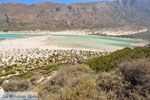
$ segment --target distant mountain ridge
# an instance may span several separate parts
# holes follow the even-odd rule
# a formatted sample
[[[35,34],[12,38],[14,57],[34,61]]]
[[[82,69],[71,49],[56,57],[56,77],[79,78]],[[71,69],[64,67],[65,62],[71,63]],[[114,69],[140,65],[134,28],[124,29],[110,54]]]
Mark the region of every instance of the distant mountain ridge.
[[[45,30],[52,30],[73,29],[96,29],[111,28],[115,28],[127,26],[136,27],[150,27],[150,0],[116,0],[118,1],[108,2],[84,3],[74,4],[66,5],[68,4],[50,3],[39,3],[31,5],[20,4],[14,3],[0,3],[0,30],[38,30],[36,29]]]

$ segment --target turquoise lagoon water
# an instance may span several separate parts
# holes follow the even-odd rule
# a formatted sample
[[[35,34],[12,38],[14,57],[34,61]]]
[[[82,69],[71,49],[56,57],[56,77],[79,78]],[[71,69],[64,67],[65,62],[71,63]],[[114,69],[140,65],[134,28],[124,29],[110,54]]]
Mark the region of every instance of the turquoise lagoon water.
[[[49,45],[54,45],[56,44],[57,46],[64,47],[75,48],[90,49],[100,49],[107,50],[113,48],[114,50],[119,49],[126,47],[132,47],[131,43],[139,43],[139,41],[131,39],[121,38],[114,37],[100,36],[81,36],[65,35],[54,35],[50,37],[47,40]]]
[[[33,34],[0,34],[0,40],[9,39],[11,39],[20,38],[33,36]]]
[[[132,47],[131,43],[138,43],[139,41],[131,39],[119,38],[115,37],[99,36],[84,36],[80,35],[82,36],[74,35],[52,35],[45,39],[45,42],[49,45],[53,45],[61,47],[72,48],[90,49],[96,49],[96,50],[98,49],[109,50],[113,48],[115,50],[120,49],[126,47]],[[21,38],[26,37],[37,36],[39,35],[27,34],[0,34],[0,40],[9,39]]]

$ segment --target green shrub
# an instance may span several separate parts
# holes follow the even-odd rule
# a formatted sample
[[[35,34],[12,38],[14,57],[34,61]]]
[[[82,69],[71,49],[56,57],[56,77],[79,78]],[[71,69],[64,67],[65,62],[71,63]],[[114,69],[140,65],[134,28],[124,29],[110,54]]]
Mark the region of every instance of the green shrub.
[[[61,65],[59,64],[54,65],[44,66],[45,67],[41,68],[42,72],[41,74],[47,76],[49,72],[50,73],[56,71],[58,71],[61,67]]]
[[[33,75],[32,73],[26,72],[28,73],[24,73],[16,76],[17,77],[27,79],[31,78]]]
[[[84,63],[90,66],[89,67],[96,71],[109,71],[117,67],[117,65],[124,61],[129,61],[133,59],[146,58],[150,58],[150,47],[137,47],[133,49],[129,48],[127,48],[120,50],[116,51],[112,53],[107,56],[103,56],[89,60]]]
[[[4,80],[0,80],[0,86],[2,84]]]
[[[4,30],[2,31],[4,32],[8,32],[10,30],[6,29]]]
[[[44,70],[51,71],[58,71],[59,70],[61,66],[59,64],[55,64],[57,65],[49,66],[45,67]]]

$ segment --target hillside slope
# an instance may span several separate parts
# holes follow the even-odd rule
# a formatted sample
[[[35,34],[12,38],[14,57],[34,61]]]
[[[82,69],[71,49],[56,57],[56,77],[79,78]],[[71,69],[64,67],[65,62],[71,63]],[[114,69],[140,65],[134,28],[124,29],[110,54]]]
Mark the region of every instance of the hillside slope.
[[[115,28],[127,26],[130,27],[148,27],[150,26],[150,22],[146,20],[150,20],[150,1],[148,0],[116,0],[118,1],[110,2],[105,2],[87,3],[66,5],[66,4],[51,3],[45,2],[47,3],[40,3],[29,5],[13,3],[1,3],[0,6],[0,30],[37,30],[35,29],[48,30],[69,29],[94,29],[111,28]]]

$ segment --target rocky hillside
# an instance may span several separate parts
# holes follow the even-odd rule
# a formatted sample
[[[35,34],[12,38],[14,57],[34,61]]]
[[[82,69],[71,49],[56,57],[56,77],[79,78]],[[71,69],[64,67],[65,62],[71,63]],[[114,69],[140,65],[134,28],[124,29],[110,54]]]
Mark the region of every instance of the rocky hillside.
[[[104,2],[90,3],[74,4],[68,5],[64,4],[52,3],[40,3],[36,4],[28,5],[13,3],[1,3],[0,6],[0,30],[6,31],[11,30],[36,30],[38,29],[43,30],[47,29],[45,30],[72,29],[94,29],[111,28],[115,28],[127,26],[138,27],[148,27],[150,26],[150,22],[147,20],[150,20],[150,1],[148,0],[116,0],[118,1],[110,2]]]

